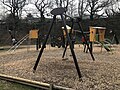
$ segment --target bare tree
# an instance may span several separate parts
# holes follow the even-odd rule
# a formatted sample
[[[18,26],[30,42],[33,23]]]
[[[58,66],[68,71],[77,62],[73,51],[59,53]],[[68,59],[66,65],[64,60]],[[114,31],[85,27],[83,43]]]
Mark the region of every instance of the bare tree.
[[[95,15],[99,15],[97,14],[102,11],[105,7],[110,5],[111,4],[111,0],[87,0],[88,8],[87,10],[90,15],[90,19],[93,20],[95,16]],[[102,12],[101,16],[103,14]]]
[[[0,14],[0,18],[2,21],[5,17],[5,9],[0,1],[0,7],[1,9]]]
[[[70,1],[71,0],[55,0],[55,5],[58,7],[63,7],[67,8]]]
[[[120,14],[120,1],[116,0],[112,0],[111,6],[110,4],[108,7],[106,7],[104,11],[107,16],[108,17],[112,17],[117,15]]]
[[[53,5],[52,0],[35,0],[33,3],[39,12],[41,20],[42,21],[44,21],[45,17],[45,13],[47,13],[47,10],[51,8],[52,8]]]
[[[87,9],[88,5],[87,0],[79,0],[78,3],[78,13],[81,19],[82,19],[84,14]]]
[[[69,4],[74,0],[55,0],[55,6],[60,7],[64,7],[66,9],[65,14],[67,12]]]
[[[73,17],[77,14],[77,10],[76,3],[75,1],[77,0],[72,0],[68,3],[67,10],[67,14]]]
[[[14,38],[15,36],[15,31],[19,28],[17,27],[18,25],[18,21],[21,16],[23,7],[26,5],[26,0],[4,0],[0,1],[2,2],[4,6],[7,10],[8,13],[10,13],[9,16],[10,14],[9,18],[10,16],[11,22],[8,23],[12,24],[11,28],[14,32]]]
[[[7,11],[11,13],[13,16],[14,18],[16,16],[21,17],[23,7],[26,5],[26,0],[2,0],[3,5],[6,7]]]

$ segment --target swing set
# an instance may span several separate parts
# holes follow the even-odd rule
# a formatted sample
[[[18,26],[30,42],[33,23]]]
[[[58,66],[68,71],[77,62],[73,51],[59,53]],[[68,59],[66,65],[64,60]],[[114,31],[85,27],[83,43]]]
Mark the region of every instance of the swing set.
[[[53,14],[53,19],[52,20],[49,28],[48,33],[42,46],[38,55],[37,59],[33,68],[33,70],[34,74],[36,70],[39,62],[40,60],[45,47],[50,34],[54,23],[56,19],[56,16],[60,15],[59,16],[61,17],[63,24],[66,35],[67,41],[63,54],[63,56],[62,56],[63,58],[67,49],[68,45],[70,45],[70,48],[71,52],[74,62],[78,75],[79,79],[80,78],[82,77],[79,66],[77,60],[73,47],[73,46],[70,35],[67,30],[65,18],[64,17],[66,16],[70,18],[72,22],[72,24],[70,32],[71,33],[73,28],[74,22],[75,21],[77,21],[77,23],[82,34],[82,35],[85,39],[86,43],[88,47],[88,49],[93,60],[95,60],[95,59],[91,51],[91,49],[90,49],[85,36],[84,34],[81,26],[78,19],[77,18],[73,18],[65,14],[64,15],[65,9],[66,8],[59,7],[61,8],[56,8],[51,11],[52,16]]]

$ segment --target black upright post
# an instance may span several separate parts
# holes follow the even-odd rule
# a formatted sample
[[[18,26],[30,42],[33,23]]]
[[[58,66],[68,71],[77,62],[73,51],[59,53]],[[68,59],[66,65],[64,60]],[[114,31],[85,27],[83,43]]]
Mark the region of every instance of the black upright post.
[[[78,19],[77,18],[77,23],[81,32],[83,37],[84,37],[86,45],[87,45],[88,49],[93,60],[94,62],[95,59],[92,53],[92,43],[90,43],[90,48],[89,45],[83,31]],[[65,49],[63,53],[62,59],[63,57],[64,59],[64,56],[66,52],[68,44],[68,41],[67,41]],[[67,15],[65,15],[71,18],[72,20],[72,29],[74,24],[73,18]],[[72,30],[71,29],[71,31],[72,31]]]
[[[39,49],[38,44],[38,39],[39,41],[38,37],[36,40],[36,50],[38,50]]]
[[[53,24],[56,18],[56,15],[54,15],[52,22],[49,29],[48,33],[42,46],[37,59],[35,64],[33,68],[33,71],[34,73],[37,67],[41,57],[44,49],[46,45],[48,39],[51,31],[52,29]]]
[[[84,37],[86,45],[87,45],[88,49],[93,60],[94,62],[95,59],[92,53],[92,48],[90,48],[86,38],[84,34],[81,26],[79,22],[79,20],[77,20],[78,25],[83,37]]]
[[[78,64],[75,53],[72,46],[72,42],[69,35],[66,27],[66,23],[62,14],[61,17],[63,22],[66,35],[68,41],[70,45],[70,48],[74,61],[77,71],[79,78],[81,78],[82,77]]]
[[[64,58],[67,48],[69,43],[68,44],[68,40],[67,40],[65,48],[63,53],[62,58]],[[73,19],[72,20],[72,24],[69,34],[70,38],[71,40],[71,36],[70,35],[71,35],[74,24]]]
[[[68,41],[67,40],[66,44],[62,57],[63,58],[64,58],[68,45]]]

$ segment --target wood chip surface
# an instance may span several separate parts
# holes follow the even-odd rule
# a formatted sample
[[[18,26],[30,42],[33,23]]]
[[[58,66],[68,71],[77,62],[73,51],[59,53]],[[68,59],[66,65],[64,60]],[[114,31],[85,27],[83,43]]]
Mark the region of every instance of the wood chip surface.
[[[113,47],[111,47],[112,51],[110,52],[108,52],[104,49],[103,48],[101,53],[101,47],[95,46],[93,48],[93,54],[95,58],[95,61],[93,61],[89,53],[84,53],[83,50],[83,46],[81,45],[76,44],[74,49],[78,62],[82,76],[82,80],[79,80],[77,72],[75,66],[69,47],[68,48],[66,53],[65,58],[69,58],[65,60],[62,59],[62,55],[64,50],[63,48],[51,47],[48,44],[46,48],[45,48],[41,58],[39,64],[35,73],[33,73],[33,68],[37,58],[39,51],[36,51],[34,46],[31,45],[30,48],[26,46],[20,46],[23,48],[18,48],[15,52],[9,53],[11,52],[4,51],[0,52],[0,73],[3,74],[19,77],[23,78],[51,84],[59,85],[62,86],[75,89],[76,90],[120,90],[120,45],[113,45]]]

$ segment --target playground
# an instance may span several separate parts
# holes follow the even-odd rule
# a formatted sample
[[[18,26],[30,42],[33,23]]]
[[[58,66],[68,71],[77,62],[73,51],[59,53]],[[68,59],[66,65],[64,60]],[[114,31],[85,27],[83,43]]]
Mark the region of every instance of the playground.
[[[78,17],[72,17],[66,14],[65,15],[66,9],[62,7],[58,8],[56,8],[51,11],[53,18],[51,18],[51,22],[49,25],[49,29],[48,27],[46,33],[43,34],[39,28],[34,27],[29,30],[28,30],[27,34],[23,36],[24,37],[18,39],[15,37],[16,35],[15,31],[11,30],[8,30],[9,34],[11,38],[11,45],[3,44],[3,42],[0,48],[0,79],[2,79],[15,82],[21,82],[21,84],[26,84],[30,86],[37,87],[37,89],[42,82],[43,87],[44,86],[49,88],[46,89],[41,88],[39,89],[46,90],[99,90],[119,90],[120,88],[120,61],[119,63],[120,57],[120,49],[119,40],[115,31],[113,30],[109,30],[112,35],[112,39],[106,38],[105,34],[106,30],[108,33],[107,27],[103,26],[91,25],[88,26],[88,31],[84,31],[81,24],[81,19]],[[59,26],[59,33],[55,33],[54,30],[58,30],[55,28],[57,21],[58,16],[60,16],[61,20],[61,26]],[[69,18],[71,23],[71,25],[67,25],[65,17]],[[80,42],[80,39],[76,39],[76,34],[77,32],[77,37],[81,38]],[[75,28],[77,25],[77,29]],[[56,87],[57,89],[54,88]]]
[[[41,60],[35,73],[33,73],[33,67],[35,63],[39,51],[36,51],[35,46],[36,45],[30,45],[30,47],[26,46],[27,45],[22,46],[22,45],[12,53],[9,52],[9,53],[4,50],[1,50],[0,53],[0,73],[12,76],[24,78],[40,82],[43,82],[56,85],[62,86],[78,90],[82,89],[83,90],[95,90],[93,89],[104,90],[108,89],[111,90],[119,90],[120,88],[120,45],[114,45],[112,46],[112,50],[111,52],[107,52],[104,48],[101,53],[101,48],[97,45],[94,46],[93,52],[95,59],[95,61],[93,61],[89,54],[90,53],[87,53],[83,52],[83,45],[81,44],[75,44],[74,51],[75,49],[76,56],[78,60],[78,64],[80,68],[82,75],[82,80],[79,80],[71,54],[69,47],[68,48],[68,49],[64,58],[68,58],[63,60],[62,58],[63,48],[51,47],[49,46],[51,45],[46,45],[46,47],[41,58]]]

